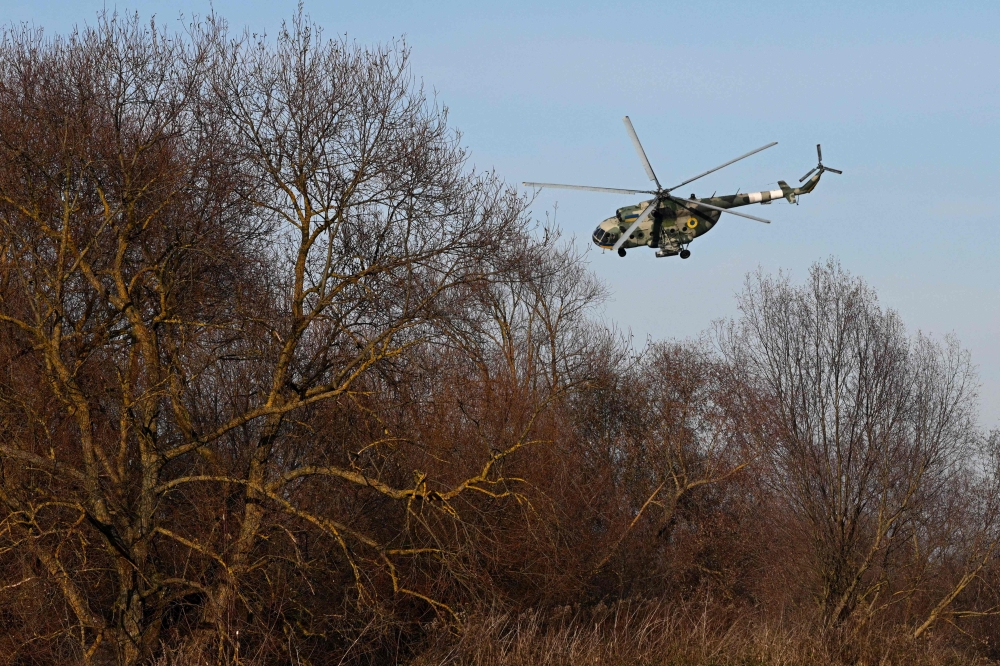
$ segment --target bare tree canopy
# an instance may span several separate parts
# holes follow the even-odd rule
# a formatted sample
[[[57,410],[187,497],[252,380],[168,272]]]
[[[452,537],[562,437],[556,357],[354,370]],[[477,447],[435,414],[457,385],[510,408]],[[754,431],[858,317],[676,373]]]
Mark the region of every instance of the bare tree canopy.
[[[814,266],[805,285],[793,286],[785,276],[751,275],[739,302],[742,318],[719,330],[720,349],[746,384],[768,401],[768,426],[761,430],[769,452],[761,471],[789,517],[797,519],[786,527],[792,538],[812,545],[815,595],[828,625],[840,624],[861,607],[870,613],[880,604],[897,602],[904,591],[890,589],[902,570],[911,565],[904,550],[926,536],[921,526],[969,472],[980,442],[975,422],[976,380],[969,355],[952,338],[940,343],[919,334],[910,338],[896,312],[882,308],[870,287],[834,262]]]
[[[287,593],[266,572],[276,559],[332,558],[333,575],[349,574],[351,602],[374,602],[387,587],[452,612],[444,602],[411,587],[404,569],[413,559],[443,560],[455,535],[441,532],[459,497],[473,492],[496,498],[510,493],[499,462],[533,440],[547,404],[568,387],[562,372],[586,340],[565,339],[597,292],[572,274],[572,263],[540,255],[539,243],[529,239],[524,200],[493,177],[468,172],[458,139],[409,74],[405,48],[369,49],[326,39],[300,16],[273,43],[248,37],[232,40],[219,23],[197,25],[181,40],[131,19],[105,18],[93,29],[55,40],[27,31],[6,35],[0,73],[3,330],[7,375],[3,387],[5,482],[9,535],[40,561],[74,615],[71,624],[85,662],[112,649],[124,664],[144,659],[178,622],[230,650],[230,626]],[[487,427],[461,456],[434,450],[433,436],[421,437],[420,383],[447,380],[476,384],[504,381],[523,416]],[[571,306],[553,317],[538,305],[559,306]],[[544,358],[548,381],[533,379]],[[464,419],[441,415],[461,432]],[[438,463],[439,474],[412,470]]]

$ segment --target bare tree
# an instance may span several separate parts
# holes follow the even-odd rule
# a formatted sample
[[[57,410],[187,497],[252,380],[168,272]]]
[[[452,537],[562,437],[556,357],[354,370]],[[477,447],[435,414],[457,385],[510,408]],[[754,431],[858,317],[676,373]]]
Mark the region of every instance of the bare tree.
[[[2,230],[0,318],[7,375],[2,385],[2,487],[8,555],[29,547],[38,563],[14,567],[36,589],[56,589],[71,618],[53,635],[73,638],[84,663],[112,654],[125,665],[147,658],[161,642],[194,640],[194,651],[215,650],[218,659],[238,648],[236,628],[263,646],[274,632],[251,618],[279,618],[293,635],[308,635],[310,607],[297,602],[296,587],[347,574],[329,606],[378,605],[384,594],[409,596],[447,616],[454,613],[414,561],[443,562],[458,547],[454,527],[461,496],[514,497],[503,461],[538,439],[543,415],[576,380],[567,375],[585,337],[570,341],[581,311],[599,292],[567,277],[573,261],[542,262],[525,214],[527,202],[492,176],[468,172],[459,140],[410,76],[404,46],[369,49],[326,39],[300,15],[272,42],[247,35],[233,40],[219,20],[193,26],[185,39],[112,16],[69,38],[45,39],[29,30],[7,34],[0,57],[0,222]],[[512,416],[480,431],[481,443],[463,459],[437,455],[416,421],[397,410],[427,374],[448,367],[450,353],[491,374],[502,357],[515,376],[505,378]],[[525,320],[497,318],[502,299]],[[467,342],[489,320],[495,336]],[[299,565],[280,576],[273,563],[291,559]]]
[[[842,623],[862,605],[871,605],[887,589],[896,555],[912,538],[920,513],[939,500],[975,443],[975,376],[968,356],[952,339],[939,343],[921,335],[908,337],[896,313],[881,308],[871,289],[833,262],[813,266],[805,286],[793,286],[785,276],[752,275],[739,301],[742,317],[719,330],[720,349],[745,382],[767,398],[773,435],[766,478],[782,502],[807,530],[791,538],[806,540],[813,552],[817,599],[828,627]]]
[[[1000,614],[1000,607],[989,583],[985,582],[989,573],[995,568],[997,555],[1000,550],[1000,448],[1000,433],[994,432],[980,440],[981,447],[968,460],[960,462],[949,486],[936,503],[927,507],[924,515],[920,517],[912,551],[912,574],[895,596],[909,596],[926,590],[924,603],[916,605],[914,638],[919,638],[942,621],[952,622],[962,618],[978,618]]]
[[[678,551],[687,548],[693,530],[706,527],[692,516],[715,489],[733,480],[754,460],[754,439],[744,428],[742,398],[730,376],[705,344],[653,343],[633,358],[621,358],[621,349],[613,349],[606,362],[616,368],[579,400],[584,413],[577,416],[582,443],[592,460],[594,480],[590,483],[596,505],[603,505],[597,522],[601,525],[599,543],[588,573],[599,581],[613,573],[619,591],[637,593],[655,577],[677,580],[687,572],[672,570]],[[683,566],[701,568],[701,573],[718,574],[717,570],[696,560]],[[596,489],[606,487],[609,497],[598,500],[603,494]]]

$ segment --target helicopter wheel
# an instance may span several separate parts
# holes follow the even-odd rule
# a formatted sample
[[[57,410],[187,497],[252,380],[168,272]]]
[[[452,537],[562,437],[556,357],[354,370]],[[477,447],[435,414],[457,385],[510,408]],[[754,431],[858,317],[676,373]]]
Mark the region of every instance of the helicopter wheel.
[[[626,255],[626,250],[623,248],[619,248],[617,252],[620,257],[625,257]]]
[[[686,259],[690,257],[691,253],[688,249],[683,249],[679,254],[680,258],[682,259]]]

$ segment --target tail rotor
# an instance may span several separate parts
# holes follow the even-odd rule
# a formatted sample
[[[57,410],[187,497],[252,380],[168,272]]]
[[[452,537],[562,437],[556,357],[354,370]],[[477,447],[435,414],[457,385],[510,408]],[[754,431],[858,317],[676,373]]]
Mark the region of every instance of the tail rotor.
[[[825,171],[829,171],[838,174],[844,173],[840,170],[826,167],[822,164],[822,156],[821,145],[817,144],[818,165],[805,174],[800,180],[799,183],[803,182],[813,174],[817,172],[821,175]]]

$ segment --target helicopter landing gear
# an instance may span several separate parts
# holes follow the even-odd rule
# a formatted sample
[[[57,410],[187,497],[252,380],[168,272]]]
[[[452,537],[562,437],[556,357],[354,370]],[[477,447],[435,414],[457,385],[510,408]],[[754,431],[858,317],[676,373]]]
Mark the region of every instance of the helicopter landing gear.
[[[688,249],[684,249],[680,251],[679,255],[681,259],[686,259],[690,257],[691,253]]]
[[[626,250],[623,248],[619,248],[617,252],[620,257],[625,257],[626,255]]]

